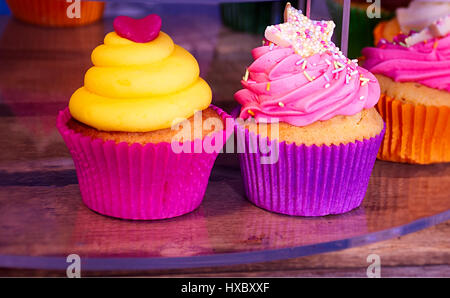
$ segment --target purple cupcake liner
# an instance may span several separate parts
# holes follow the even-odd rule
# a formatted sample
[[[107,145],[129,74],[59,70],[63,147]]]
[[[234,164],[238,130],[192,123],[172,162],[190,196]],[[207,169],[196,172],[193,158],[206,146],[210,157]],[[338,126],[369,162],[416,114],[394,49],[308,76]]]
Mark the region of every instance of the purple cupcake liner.
[[[137,143],[131,145],[124,142],[117,144],[113,141],[105,141],[80,134],[68,128],[67,123],[71,117],[68,107],[59,113],[57,120],[57,127],[65,142],[72,156],[75,166],[83,202],[91,209],[99,213],[117,218],[146,220],[151,219],[164,219],[182,215],[192,211],[199,206],[205,193],[212,167],[218,154],[215,150],[209,154],[202,146],[198,152],[199,144],[210,144],[220,146],[215,140],[221,140],[224,145],[231,132],[225,129],[201,140],[197,139],[191,142],[183,142],[184,147],[189,147],[192,153],[175,153],[172,149],[171,144],[166,142],[154,144],[150,143],[144,145]],[[230,116],[221,109],[211,105],[210,107],[214,109],[225,122]]]
[[[246,196],[254,205],[273,212],[298,216],[320,216],[345,213],[361,205],[367,189],[369,180],[379,148],[385,132],[385,127],[376,137],[346,144],[326,146],[311,146],[279,143],[275,140],[271,141],[266,137],[262,138],[235,123],[235,131],[239,148],[240,143],[242,147],[238,153]],[[273,149],[278,147],[278,161],[267,164],[267,154],[261,153],[260,150],[255,150],[255,144],[264,144]],[[260,162],[265,159],[265,164]]]

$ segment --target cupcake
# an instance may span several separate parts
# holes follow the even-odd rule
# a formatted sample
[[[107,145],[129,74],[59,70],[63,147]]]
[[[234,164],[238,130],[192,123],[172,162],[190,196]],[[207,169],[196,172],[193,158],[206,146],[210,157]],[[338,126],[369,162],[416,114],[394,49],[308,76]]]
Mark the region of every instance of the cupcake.
[[[13,15],[18,19],[25,22],[38,25],[58,27],[77,26],[89,24],[99,20],[103,15],[105,3],[100,1],[77,1],[55,0],[6,0],[7,3]]]
[[[59,112],[57,126],[74,160],[83,201],[91,209],[105,215],[129,219],[164,219],[185,214],[198,207],[204,195],[212,166],[226,139],[225,121],[229,116],[219,108],[210,105],[212,97],[210,86],[199,76],[198,63],[190,53],[174,43],[168,35],[160,31],[161,19],[156,15],[150,15],[145,18],[137,20],[121,16],[114,20],[115,31],[107,34],[102,45],[95,48],[91,56],[94,66],[86,72],[84,86],[75,91],[70,99],[69,108]]]
[[[408,34],[412,31],[418,32],[430,25],[435,21],[449,14],[450,14],[450,2],[442,0],[414,0],[406,7],[401,7],[396,9],[396,17],[388,21],[380,22],[374,30],[374,36],[375,46],[382,38],[392,42],[395,36],[401,33]]]
[[[235,98],[242,106],[239,117],[234,124],[238,142],[238,152],[247,198],[256,205],[267,210],[290,215],[315,216],[344,213],[357,207],[362,203],[384,131],[383,121],[374,108],[380,93],[376,77],[343,55],[331,41],[334,25],[333,21],[311,21],[300,12],[288,5],[285,14],[285,23],[267,27],[265,34],[265,44],[252,50],[254,61],[249,67],[241,82],[244,88],[235,94]]]
[[[386,1],[381,1],[380,17],[369,18],[367,13],[368,9],[371,11],[370,6],[374,4],[363,0],[356,1],[351,1],[350,12],[349,38],[348,51],[348,57],[355,58],[359,58],[362,48],[373,45],[374,41],[374,37],[372,33],[374,29],[380,21],[391,19],[393,14],[390,10],[386,9],[385,4]],[[338,27],[342,27],[343,0],[327,0],[327,4],[331,17]],[[341,32],[337,31],[335,35],[335,39],[341,41]]]
[[[386,122],[386,135],[381,147],[378,157],[383,160],[411,163],[424,164],[450,161],[450,123],[449,119],[450,111],[450,16],[446,16],[419,32],[408,35],[398,35],[392,43],[381,39],[377,47],[364,49],[363,54],[366,58],[364,66],[376,75],[380,84],[381,90],[381,96],[377,106],[378,110]]]

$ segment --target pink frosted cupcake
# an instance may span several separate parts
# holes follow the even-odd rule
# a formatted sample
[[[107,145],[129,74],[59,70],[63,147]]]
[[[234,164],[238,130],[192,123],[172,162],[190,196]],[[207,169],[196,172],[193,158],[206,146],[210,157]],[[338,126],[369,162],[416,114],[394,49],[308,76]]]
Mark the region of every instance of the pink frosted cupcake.
[[[151,15],[138,21],[127,17],[118,17],[114,22],[115,31],[106,35],[103,44],[94,49],[92,55],[93,67],[88,70],[85,76],[85,85],[77,90],[71,97],[68,109],[60,112],[57,122],[57,126],[73,158],[84,203],[93,210],[106,215],[129,219],[162,219],[181,215],[190,212],[199,206],[203,198],[212,166],[226,139],[225,123],[229,116],[219,108],[210,105],[212,97],[210,86],[199,76],[199,65],[193,56],[180,46],[176,45],[168,35],[160,31],[161,21],[157,15]]]
[[[265,32],[266,44],[251,51],[255,61],[249,67],[242,81],[243,89],[237,92],[234,98],[243,106],[235,126],[239,144],[241,169],[247,198],[256,205],[267,210],[290,215],[317,216],[344,213],[357,207],[362,203],[384,131],[384,123],[374,108],[380,94],[378,82],[372,74],[344,56],[330,40],[334,26],[334,22],[312,21],[288,5],[285,14],[285,23],[268,27]]]

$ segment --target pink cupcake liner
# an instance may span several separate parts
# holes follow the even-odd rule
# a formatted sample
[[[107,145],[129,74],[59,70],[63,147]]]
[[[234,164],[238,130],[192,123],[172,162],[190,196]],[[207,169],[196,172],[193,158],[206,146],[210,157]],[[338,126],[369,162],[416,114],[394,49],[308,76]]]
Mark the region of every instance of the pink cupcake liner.
[[[68,128],[67,123],[71,116],[68,108],[59,112],[57,120],[57,127],[65,142],[72,156],[75,166],[83,202],[91,209],[99,213],[117,218],[146,220],[153,219],[163,219],[179,216],[192,211],[198,207],[202,201],[208,182],[212,167],[218,154],[217,152],[208,153],[202,148],[198,151],[198,145],[202,144],[202,140],[197,139],[192,142],[182,143],[191,148],[191,153],[174,153],[170,143],[165,142],[161,143],[144,145],[136,143],[130,145],[124,142],[117,144],[113,141],[105,141],[80,134]],[[224,145],[231,133],[225,129],[203,139],[204,143],[215,145],[215,140],[221,140]],[[221,109],[210,105],[224,120],[231,117]]]
[[[280,143],[259,136],[236,124],[235,129],[238,144],[245,148],[245,153],[238,153],[246,196],[255,205],[270,211],[289,215],[304,216],[320,216],[345,213],[361,205],[367,189],[369,180],[379,148],[385,132],[385,128],[375,137],[347,144],[327,146],[311,146]],[[278,148],[278,161],[271,164],[261,164],[261,158],[268,156],[257,150],[249,151],[253,144],[266,144],[274,148]]]

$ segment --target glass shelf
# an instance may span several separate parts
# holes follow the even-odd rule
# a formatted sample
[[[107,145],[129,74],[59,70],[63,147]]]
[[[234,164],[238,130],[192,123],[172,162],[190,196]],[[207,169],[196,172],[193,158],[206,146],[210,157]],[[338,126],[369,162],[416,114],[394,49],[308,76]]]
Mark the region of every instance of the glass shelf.
[[[284,259],[344,249],[407,234],[450,219],[450,164],[416,166],[377,161],[363,206],[346,214],[314,218],[293,217],[267,212],[249,203],[244,197],[237,160],[234,155],[227,154],[221,156],[213,170],[204,200],[200,208],[187,215],[172,219],[156,221],[130,221],[111,218],[94,213],[82,204],[78,188],[74,171],[66,159],[66,178],[61,180],[61,185],[7,188],[1,189],[0,214],[2,221],[0,229],[0,267],[63,269],[67,267],[66,256],[77,253],[81,257],[83,270],[160,269],[226,265]],[[43,178],[42,186],[52,178]]]

